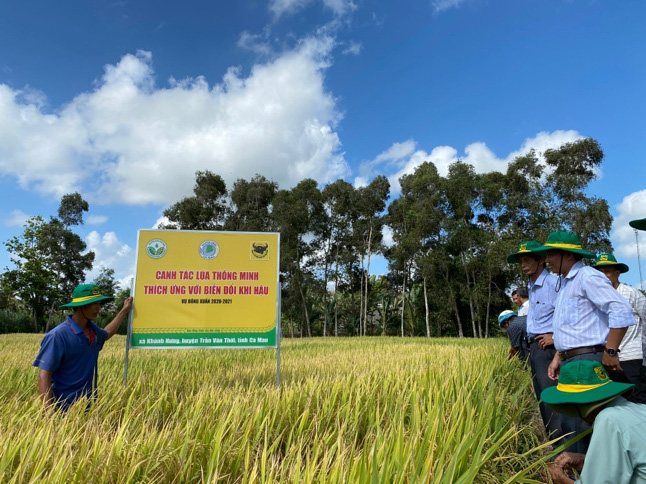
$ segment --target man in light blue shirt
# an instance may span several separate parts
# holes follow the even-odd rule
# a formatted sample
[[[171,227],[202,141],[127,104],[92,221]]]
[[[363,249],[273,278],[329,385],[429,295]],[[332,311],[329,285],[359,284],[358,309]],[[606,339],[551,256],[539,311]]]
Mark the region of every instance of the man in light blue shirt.
[[[556,353],[553,342],[553,320],[554,306],[557,294],[555,290],[557,278],[545,269],[545,254],[542,250],[542,244],[534,240],[528,240],[520,243],[516,252],[508,255],[506,259],[508,263],[518,263],[522,271],[529,279],[528,289],[529,295],[529,309],[527,317],[527,341],[529,348],[529,360],[532,376],[533,385],[546,433],[551,438],[556,438],[564,435],[561,425],[561,415],[554,412],[544,403],[540,401],[541,392],[546,388],[556,385],[556,381],[551,380],[548,376],[547,370]]]
[[[594,254],[582,249],[579,237],[572,233],[559,231],[550,234],[544,246],[547,261],[553,271],[560,275],[555,289],[558,293],[554,311],[554,344],[558,353],[554,358],[548,369],[548,376],[554,380],[558,379],[560,365],[573,359],[593,359],[599,361],[610,371],[621,371],[618,354],[620,343],[628,327],[635,324],[630,305],[612,286],[609,280],[597,270],[582,263],[583,258],[595,258]]]
[[[557,411],[569,415],[578,415],[594,426],[589,448],[586,454],[578,454],[566,452],[559,455],[549,469],[553,482],[557,484],[571,484],[575,482],[569,475],[573,470],[580,471],[580,478],[577,483],[585,484],[608,483],[646,483],[646,406],[630,402],[622,397],[633,390],[634,385],[611,381],[600,362],[585,360],[580,360],[565,364],[561,370],[558,386],[547,389],[541,395],[542,399]]]

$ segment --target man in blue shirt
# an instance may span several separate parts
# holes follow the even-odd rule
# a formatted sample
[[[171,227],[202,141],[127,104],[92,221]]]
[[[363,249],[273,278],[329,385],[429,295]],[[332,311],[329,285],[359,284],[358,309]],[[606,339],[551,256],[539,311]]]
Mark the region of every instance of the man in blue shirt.
[[[633,391],[634,385],[611,381],[600,362],[589,360],[578,360],[563,365],[560,373],[558,386],[545,389],[541,396],[554,410],[572,416],[579,416],[594,426],[589,448],[586,454],[578,454],[566,452],[560,454],[549,468],[553,483],[559,484],[571,484],[575,481],[569,475],[572,470],[581,471],[580,479],[575,482],[582,484],[603,483],[633,483],[646,482],[646,406],[630,402],[621,396]]]
[[[529,279],[528,289],[529,293],[529,308],[527,318],[527,341],[529,349],[529,361],[535,394],[538,401],[543,390],[558,383],[548,377],[547,370],[556,353],[553,342],[553,321],[554,306],[557,294],[555,290],[557,278],[545,269],[545,253],[542,249],[542,244],[534,240],[528,240],[520,243],[516,252],[508,255],[506,259],[508,263],[518,263],[522,271]],[[550,409],[545,403],[541,401],[539,407],[546,433],[551,439],[564,435],[561,426],[561,416]]]
[[[101,302],[112,300],[111,296],[102,296],[97,285],[85,284],[74,289],[72,302],[60,306],[64,308],[73,308],[73,313],[62,323],[46,334],[41,343],[41,348],[32,366],[39,367],[38,383],[39,393],[46,408],[54,404],[62,410],[67,410],[72,403],[83,397],[95,397],[98,374],[98,354],[105,342],[115,334],[132,307],[132,298],[128,298],[114,320],[103,329],[98,327],[93,321],[98,315],[101,308]]]

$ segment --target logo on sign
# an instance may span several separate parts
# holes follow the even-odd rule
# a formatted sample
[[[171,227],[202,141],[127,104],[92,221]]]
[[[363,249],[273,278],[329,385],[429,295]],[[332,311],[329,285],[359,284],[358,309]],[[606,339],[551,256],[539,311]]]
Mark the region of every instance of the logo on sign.
[[[259,259],[269,259],[269,242],[252,242],[251,247],[251,253],[254,258]]]
[[[162,257],[166,254],[167,250],[167,246],[166,246],[165,242],[160,239],[154,239],[149,241],[146,247],[146,251],[147,255],[154,259],[158,259]]]
[[[202,243],[199,248],[199,252],[202,258],[209,260],[213,259],[218,256],[220,250],[218,245],[215,241],[207,240]]]

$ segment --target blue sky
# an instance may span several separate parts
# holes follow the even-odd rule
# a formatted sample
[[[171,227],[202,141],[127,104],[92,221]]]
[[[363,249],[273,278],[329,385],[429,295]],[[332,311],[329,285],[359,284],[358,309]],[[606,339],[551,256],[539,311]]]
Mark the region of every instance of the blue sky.
[[[632,267],[623,280],[638,285],[635,237],[627,221],[646,216],[646,171],[643,154],[646,71],[646,2],[635,0],[432,0],[401,2],[368,2],[357,0],[278,0],[243,2],[74,1],[61,2],[8,0],[0,18],[0,240],[19,234],[26,216],[54,214],[61,194],[79,190],[91,205],[86,224],[79,232],[97,254],[97,264],[113,267],[121,280],[133,273],[137,228],[153,228],[167,205],[191,193],[196,169],[218,172],[231,185],[235,179],[261,173],[287,188],[308,176],[323,184],[342,177],[358,186],[383,173],[393,181],[427,159],[436,163],[441,171],[458,158],[473,163],[478,171],[502,170],[513,157],[535,147],[539,152],[585,136],[599,140],[606,155],[600,179],[592,184],[589,192],[608,199],[615,221],[611,238],[618,256]],[[7,254],[0,251],[0,267],[8,265]],[[378,273],[386,268],[382,260],[372,266]],[[646,233],[642,233],[642,253],[646,256]]]

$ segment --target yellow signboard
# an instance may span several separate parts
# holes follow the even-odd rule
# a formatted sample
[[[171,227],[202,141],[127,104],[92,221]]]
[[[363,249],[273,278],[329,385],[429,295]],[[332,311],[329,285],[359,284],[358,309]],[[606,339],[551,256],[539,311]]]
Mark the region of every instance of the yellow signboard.
[[[211,347],[276,347],[278,322],[280,317],[279,292],[279,233],[267,233],[161,230],[139,230],[136,275],[134,291],[135,303],[133,312],[130,343],[132,348]]]

